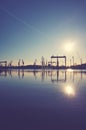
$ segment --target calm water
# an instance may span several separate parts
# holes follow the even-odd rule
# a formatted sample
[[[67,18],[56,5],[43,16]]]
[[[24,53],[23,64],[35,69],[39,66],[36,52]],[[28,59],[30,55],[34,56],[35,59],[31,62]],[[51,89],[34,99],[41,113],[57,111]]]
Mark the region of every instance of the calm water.
[[[59,71],[54,70],[54,71],[49,70],[45,71],[32,71],[28,70],[22,71],[24,70],[16,71],[18,70],[5,72],[0,72],[0,130],[58,130],[86,130],[86,72],[84,71],[74,71],[70,70],[66,71],[63,70]]]

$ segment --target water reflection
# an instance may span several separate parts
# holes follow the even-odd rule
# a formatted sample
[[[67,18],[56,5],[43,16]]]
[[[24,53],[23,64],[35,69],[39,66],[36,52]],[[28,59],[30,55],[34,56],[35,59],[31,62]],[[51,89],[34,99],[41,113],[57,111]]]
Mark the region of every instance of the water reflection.
[[[60,72],[59,70],[55,72],[54,71],[54,75],[52,70],[51,72],[51,81],[54,82],[66,82],[66,71],[62,71]]]
[[[75,92],[75,88],[73,86],[69,85],[68,85],[64,87],[64,94],[68,95],[70,97],[74,97],[76,93]]]
[[[54,87],[62,92],[66,95],[70,96],[71,97],[75,97],[76,93],[75,90],[80,87],[81,80],[84,84],[86,77],[86,71],[68,70],[23,70],[25,69],[21,70],[20,69],[18,70],[3,70],[5,71],[1,70],[0,73],[0,77],[5,77],[3,78],[9,77],[14,78],[16,77],[20,79],[24,79],[25,78],[26,80],[26,77],[29,81],[29,77],[31,77],[33,78],[31,79],[36,81],[37,79],[38,83],[40,81],[50,83],[50,81],[53,85],[53,87]],[[58,87],[59,86],[61,87]]]
[[[5,77],[7,76],[7,71],[6,70],[2,71],[4,70],[0,70],[0,76]]]
[[[37,130],[45,130],[49,128],[49,130],[58,129],[64,130],[62,129],[68,129],[72,128],[71,130],[79,129],[79,124],[81,125],[81,129],[80,130],[82,129],[82,125],[84,126],[86,123],[86,115],[85,117],[86,109],[86,100],[85,102],[86,96],[86,71],[81,71],[73,70],[75,71],[59,70],[7,70],[2,71],[1,69],[0,74],[0,120],[2,121],[3,125],[6,124],[10,127],[10,123],[12,126],[16,126],[15,123],[18,127],[14,128],[16,129],[21,126],[24,125],[23,129],[24,128],[27,129],[28,127],[28,123],[31,124],[35,124],[33,129],[30,125],[31,129],[32,128],[31,130],[36,129],[38,125],[42,126],[42,129],[41,127]],[[45,128],[46,127],[43,128],[43,126],[48,126]],[[6,126],[5,130],[8,127]],[[68,126],[69,124],[69,127],[65,127]],[[48,121],[49,123],[46,122]],[[26,128],[24,127],[27,126]]]
[[[27,77],[32,73],[33,74],[33,78],[37,79],[37,78],[41,77],[41,81],[44,81],[48,79],[46,78],[50,78],[50,79],[52,83],[59,82],[67,82],[68,80],[72,80],[70,81],[74,82],[77,80],[75,79],[83,80],[84,76],[86,76],[86,71],[81,71],[77,70],[79,71],[75,70],[76,71],[70,70],[23,70],[25,69],[21,70],[20,69],[18,70],[0,70],[0,77],[5,77],[9,76],[12,77],[16,75],[17,76],[20,78],[23,78],[27,76]]]

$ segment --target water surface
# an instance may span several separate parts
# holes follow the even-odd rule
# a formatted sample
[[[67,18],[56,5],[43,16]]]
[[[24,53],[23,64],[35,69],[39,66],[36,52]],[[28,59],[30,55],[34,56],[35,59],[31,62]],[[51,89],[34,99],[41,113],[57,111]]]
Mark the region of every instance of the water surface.
[[[26,70],[12,70],[7,71],[0,71],[0,129],[3,130],[58,130],[85,130],[86,128],[86,71],[68,70],[67,71],[63,70],[58,71],[56,70]]]

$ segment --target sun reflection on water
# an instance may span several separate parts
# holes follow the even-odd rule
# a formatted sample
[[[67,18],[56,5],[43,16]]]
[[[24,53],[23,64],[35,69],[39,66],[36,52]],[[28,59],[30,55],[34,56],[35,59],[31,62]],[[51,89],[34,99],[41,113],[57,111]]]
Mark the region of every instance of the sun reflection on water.
[[[66,69],[68,70],[66,71],[73,72],[73,69],[69,68],[70,69]]]
[[[65,88],[64,86],[64,93],[69,96],[71,97],[75,96],[75,90],[73,86],[69,85],[68,84]]]

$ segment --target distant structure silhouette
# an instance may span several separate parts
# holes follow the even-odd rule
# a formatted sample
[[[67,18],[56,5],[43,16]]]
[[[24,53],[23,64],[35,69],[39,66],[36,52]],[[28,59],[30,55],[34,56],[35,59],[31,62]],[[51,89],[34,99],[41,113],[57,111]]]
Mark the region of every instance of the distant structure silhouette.
[[[8,65],[10,68],[12,65],[12,61],[10,61]]]
[[[51,56],[51,62],[53,58],[56,58],[57,60],[57,67],[59,67],[59,60],[57,59],[63,58],[65,61],[65,68],[66,66],[66,56]]]
[[[7,61],[0,61],[0,70],[3,69],[69,69],[67,68],[76,69],[86,69],[86,63],[83,63],[82,60],[81,56],[79,60],[81,61],[79,63],[75,63],[74,58],[74,56],[72,56],[69,62],[69,65],[67,65],[67,60],[66,56],[53,56],[49,57],[52,59],[50,61],[48,61],[46,60],[45,62],[45,59],[42,55],[41,60],[41,64],[39,65],[37,65],[37,59],[35,59],[33,64],[31,65],[25,65],[23,58],[22,61],[20,58],[18,61],[18,65],[14,66],[13,67],[13,63],[12,65],[13,61],[10,61],[7,65]],[[60,61],[62,61],[62,66],[59,59],[64,59]],[[52,60],[55,59],[56,59],[56,61]]]
[[[7,64],[7,61],[0,61],[1,67],[3,63],[6,68]]]
[[[19,58],[18,65],[19,67],[20,65],[20,60]]]
[[[42,69],[46,68],[45,67],[45,60],[43,56],[42,57],[41,59]]]
[[[22,58],[22,64],[24,67],[24,60]]]
[[[37,62],[37,60],[36,58],[33,65],[35,66]]]

